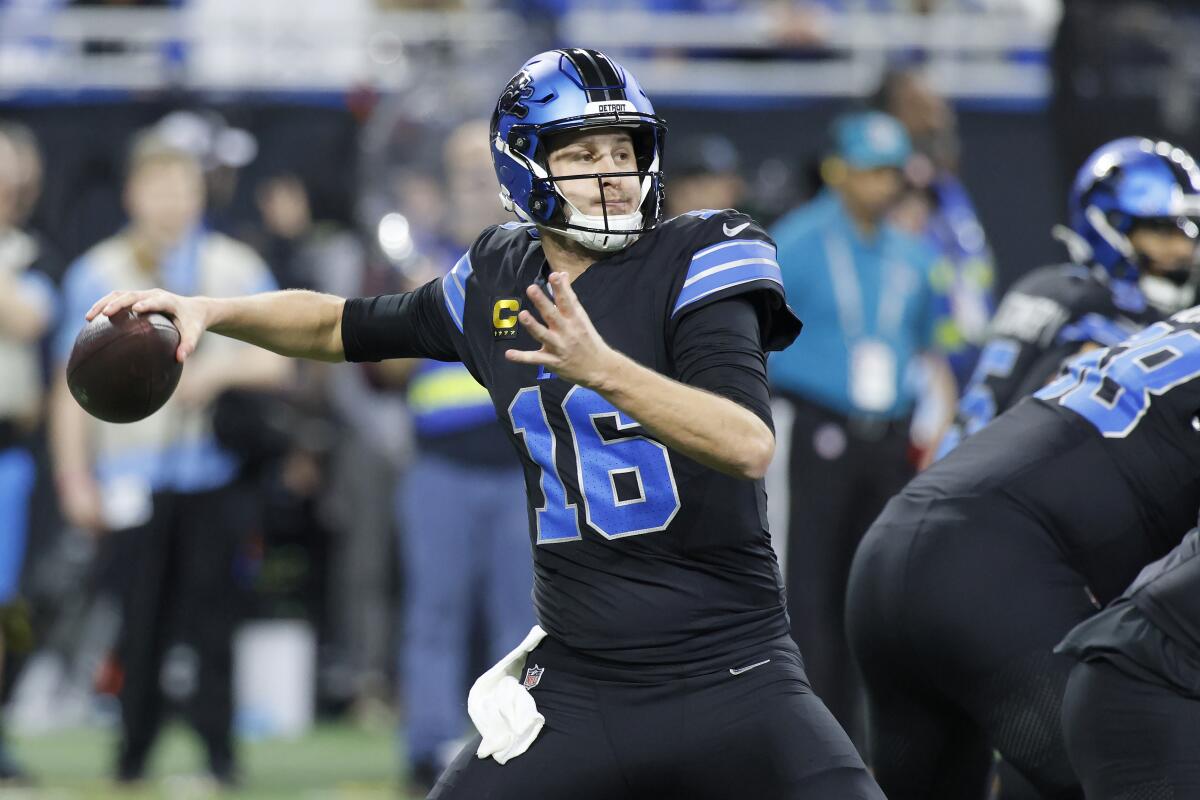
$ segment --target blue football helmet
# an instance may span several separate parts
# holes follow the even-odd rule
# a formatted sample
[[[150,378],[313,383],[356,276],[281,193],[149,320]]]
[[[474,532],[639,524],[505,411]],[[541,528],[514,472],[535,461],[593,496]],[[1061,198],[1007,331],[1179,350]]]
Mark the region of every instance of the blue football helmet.
[[[1103,266],[1113,277],[1123,280],[1136,280],[1144,264],[1130,241],[1129,234],[1137,224],[1177,228],[1193,240],[1200,236],[1200,169],[1187,151],[1168,143],[1140,137],[1126,137],[1106,144],[1092,154],[1078,172],[1069,197],[1069,225],[1086,246],[1076,257]]]
[[[560,233],[593,250],[605,252],[620,250],[657,225],[661,218],[664,198],[661,164],[666,128],[632,74],[598,51],[573,48],[543,52],[530,59],[510,81],[499,99],[491,121],[491,150],[503,205],[524,220]],[[548,139],[560,133],[607,127],[627,128],[633,140],[636,171],[588,174],[561,178],[552,177],[547,169]],[[602,214],[586,215],[569,203],[556,185],[562,180],[596,180],[614,176],[638,176],[641,202],[632,214],[609,214],[601,192]]]

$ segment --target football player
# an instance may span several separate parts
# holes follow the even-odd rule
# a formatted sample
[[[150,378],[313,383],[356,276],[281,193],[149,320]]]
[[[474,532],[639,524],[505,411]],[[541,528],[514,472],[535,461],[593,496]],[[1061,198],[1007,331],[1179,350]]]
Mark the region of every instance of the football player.
[[[1124,800],[1128,798],[1180,798],[1200,796],[1200,755],[1195,746],[1200,733],[1200,529],[1193,529],[1170,554],[1146,567],[1131,586],[1108,608],[1073,629],[1057,650],[1080,660],[1071,671],[1063,704],[1063,722],[1069,756],[1089,800]]]
[[[1196,415],[1200,402],[1200,317],[1194,309],[1148,327],[1113,348],[1092,350],[1072,360],[1064,374],[969,438],[894,497],[864,539],[853,564],[847,601],[851,645],[867,683],[871,724],[870,760],[889,799],[984,796],[994,748],[1047,797],[1083,797],[1064,748],[1059,708],[1073,660],[1052,650],[1065,634],[1123,591],[1142,566],[1166,553],[1195,521],[1200,497],[1200,443]]]
[[[493,113],[490,144],[503,201],[522,221],[486,229],[449,274],[410,293],[354,300],[297,292],[231,300],[180,297],[157,291],[112,294],[95,304],[92,316],[126,307],[171,313],[182,332],[180,355],[186,357],[205,328],[291,355],[357,361],[416,356],[463,363],[490,392],[496,412],[525,468],[535,578],[533,591],[538,620],[548,635],[528,656],[525,682],[546,724],[528,750],[502,765],[467,747],[433,790],[436,798],[882,798],[850,741],[810,688],[789,629],[780,577],[767,532],[762,478],[774,449],[764,352],[786,347],[801,327],[785,303],[773,243],[753,220],[734,211],[702,211],[661,222],[664,124],[631,74],[596,50],[568,49],[538,54],[509,82]]]
[[[1163,317],[1139,289],[1139,275],[1163,276],[1189,275],[1196,259],[1200,214],[1200,170],[1189,154],[1169,143],[1129,136],[1106,144],[1091,155],[1078,172],[1069,197],[1069,228],[1056,230],[1068,245],[1073,263],[1043,267],[1024,277],[1006,294],[989,327],[989,337],[961,400],[955,422],[941,441],[938,458],[1052,377],[1068,357],[1088,346],[1112,346],[1144,326]]]

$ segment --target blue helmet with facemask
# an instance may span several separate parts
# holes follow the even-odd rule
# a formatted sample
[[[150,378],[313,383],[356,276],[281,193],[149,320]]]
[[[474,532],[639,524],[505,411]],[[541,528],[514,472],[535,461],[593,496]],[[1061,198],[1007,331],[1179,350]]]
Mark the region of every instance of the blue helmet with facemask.
[[[498,101],[491,122],[491,151],[503,205],[523,220],[554,231],[598,252],[622,250],[660,222],[663,208],[663,183],[661,163],[666,128],[633,75],[599,51],[572,48],[543,52],[528,60],[509,82]],[[636,170],[555,177],[548,172],[549,143],[556,135],[601,128],[624,128],[632,136]],[[635,210],[624,214],[610,213],[603,192],[604,177],[637,177],[639,196]],[[560,190],[561,182],[595,180],[600,186],[601,213],[589,215],[572,205]]]
[[[1200,168],[1186,151],[1169,143],[1140,137],[1127,137],[1106,144],[1092,154],[1077,173],[1069,199],[1069,223],[1078,240],[1072,243],[1073,256],[1079,261],[1099,264],[1113,277],[1123,280],[1136,280],[1144,264],[1128,236],[1136,226],[1146,225],[1179,230],[1193,240],[1200,236]]]

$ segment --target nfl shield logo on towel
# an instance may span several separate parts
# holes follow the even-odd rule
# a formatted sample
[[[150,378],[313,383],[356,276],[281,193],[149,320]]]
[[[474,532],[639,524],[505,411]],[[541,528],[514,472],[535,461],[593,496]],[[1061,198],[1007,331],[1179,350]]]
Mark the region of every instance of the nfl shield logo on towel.
[[[523,687],[530,691],[538,685],[545,670],[535,664],[535,666],[526,670],[526,673],[523,682]]]

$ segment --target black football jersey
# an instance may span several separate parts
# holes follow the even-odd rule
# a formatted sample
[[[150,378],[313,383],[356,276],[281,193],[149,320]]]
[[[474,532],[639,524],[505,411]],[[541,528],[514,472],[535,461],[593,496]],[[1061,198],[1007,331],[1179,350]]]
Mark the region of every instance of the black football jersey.
[[[788,633],[780,576],[768,534],[762,481],[735,480],[671,450],[592,390],[566,382],[538,367],[509,362],[506,349],[537,350],[540,346],[516,320],[520,308],[533,309],[525,290],[534,282],[546,287],[548,266],[534,227],[515,223],[487,229],[441,283],[441,324],[455,353],[491,395],[499,419],[520,456],[525,471],[535,575],[534,600],[540,625],[567,646],[616,663],[650,666],[703,662]],[[738,294],[754,301],[764,350],[781,349],[795,339],[801,325],[786,306],[773,242],[753,220],[732,210],[689,213],[666,222],[624,250],[597,261],[571,284],[599,334],[612,348],[669,377],[677,377],[671,348],[676,325],[691,311]],[[449,357],[432,346],[430,357]]]
[[[967,496],[992,492],[1018,505],[1057,542],[1068,559],[1083,572],[1095,594],[1104,602],[1120,594],[1141,566],[1169,551],[1195,522],[1200,497],[1200,309],[1195,307],[1144,329],[1115,347],[1090,351],[1069,361],[1061,376],[975,434],[911,483],[906,492],[919,491],[935,496]]]
[[[1043,386],[1071,356],[1089,342],[1103,347],[1115,345],[1148,324],[1161,319],[1161,315],[1148,304],[1135,284],[1110,280],[1105,273],[1075,263],[1043,267],[1024,277],[1007,292],[989,326],[989,336],[960,402],[953,424],[938,449],[940,457],[1027,395]]]

